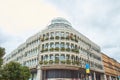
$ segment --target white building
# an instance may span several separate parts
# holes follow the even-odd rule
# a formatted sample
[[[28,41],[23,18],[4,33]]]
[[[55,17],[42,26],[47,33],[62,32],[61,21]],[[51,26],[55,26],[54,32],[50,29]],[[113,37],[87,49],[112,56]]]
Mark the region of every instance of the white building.
[[[31,80],[57,80],[55,79],[64,80],[70,80],[77,79],[75,80],[82,79],[82,80],[88,77],[86,74],[85,70],[85,66],[86,64],[90,64],[90,77],[95,80],[103,80],[103,75],[104,71],[101,56],[101,51],[99,46],[94,43],[86,37],[74,29],[70,23],[66,20],[62,18],[57,18],[52,20],[50,25],[48,25],[46,29],[38,33],[27,39],[25,43],[22,44],[16,49],[4,58],[4,62],[5,64],[11,61],[16,61],[20,63],[24,66],[28,66],[31,70],[32,76],[31,75]]]

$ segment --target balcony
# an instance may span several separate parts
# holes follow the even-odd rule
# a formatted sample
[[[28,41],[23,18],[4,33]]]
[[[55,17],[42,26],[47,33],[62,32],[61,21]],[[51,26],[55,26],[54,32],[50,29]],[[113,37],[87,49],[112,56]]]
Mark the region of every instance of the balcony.
[[[78,39],[77,39],[72,36],[66,36],[68,37],[61,36],[63,37],[55,36],[56,37],[51,36],[50,38],[50,40],[55,40],[53,39],[57,40],[61,39],[59,40],[70,40],[75,42],[78,43]],[[41,42],[48,41],[49,39],[48,37],[44,38],[41,38]]]
[[[76,61],[68,60],[50,60],[46,61],[47,60],[43,61],[40,61],[39,64],[44,66],[55,65],[69,65],[74,66],[72,65],[76,66],[79,66],[80,65],[80,61]]]
[[[57,48],[53,48],[47,49],[49,48],[43,49],[41,51],[42,53],[50,51],[50,52],[54,52],[58,51],[63,52],[72,52],[78,54],[79,53],[79,49],[73,49],[67,48],[61,47],[63,48],[55,47]]]

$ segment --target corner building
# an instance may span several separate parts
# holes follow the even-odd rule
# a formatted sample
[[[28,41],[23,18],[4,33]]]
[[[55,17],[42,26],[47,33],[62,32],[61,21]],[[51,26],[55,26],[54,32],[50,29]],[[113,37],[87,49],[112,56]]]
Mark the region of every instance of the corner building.
[[[4,58],[4,62],[5,64],[11,61],[15,61],[19,62],[24,66],[28,66],[31,70],[31,79],[29,80],[87,80],[88,78],[88,77],[92,79],[90,80],[104,80],[104,72],[102,60],[101,51],[99,46],[94,43],[86,37],[77,31],[73,28],[72,27],[71,23],[66,20],[62,18],[56,18],[51,21],[50,25],[48,25],[46,29],[38,33],[26,40],[26,42],[21,45],[16,49]],[[89,76],[86,73],[85,66],[86,64],[90,64],[90,72]]]

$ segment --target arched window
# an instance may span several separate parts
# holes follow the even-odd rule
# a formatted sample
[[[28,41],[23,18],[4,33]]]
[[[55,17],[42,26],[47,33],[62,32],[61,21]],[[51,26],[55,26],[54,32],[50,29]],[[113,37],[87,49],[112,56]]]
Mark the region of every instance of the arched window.
[[[50,54],[50,60],[54,60],[54,58],[53,54]]]
[[[61,43],[60,47],[63,48],[64,48],[64,42],[61,42]]]
[[[50,47],[53,48],[54,48],[54,43],[50,43]]]
[[[55,60],[59,60],[59,54],[56,54],[55,56]]]

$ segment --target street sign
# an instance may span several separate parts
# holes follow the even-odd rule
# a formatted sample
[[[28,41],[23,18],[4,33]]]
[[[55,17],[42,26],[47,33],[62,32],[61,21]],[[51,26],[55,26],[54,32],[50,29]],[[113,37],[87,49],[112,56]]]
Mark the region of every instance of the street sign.
[[[88,64],[86,64],[86,73],[89,74],[90,72],[90,65]]]
[[[90,69],[90,65],[88,64],[86,64],[86,69]]]

